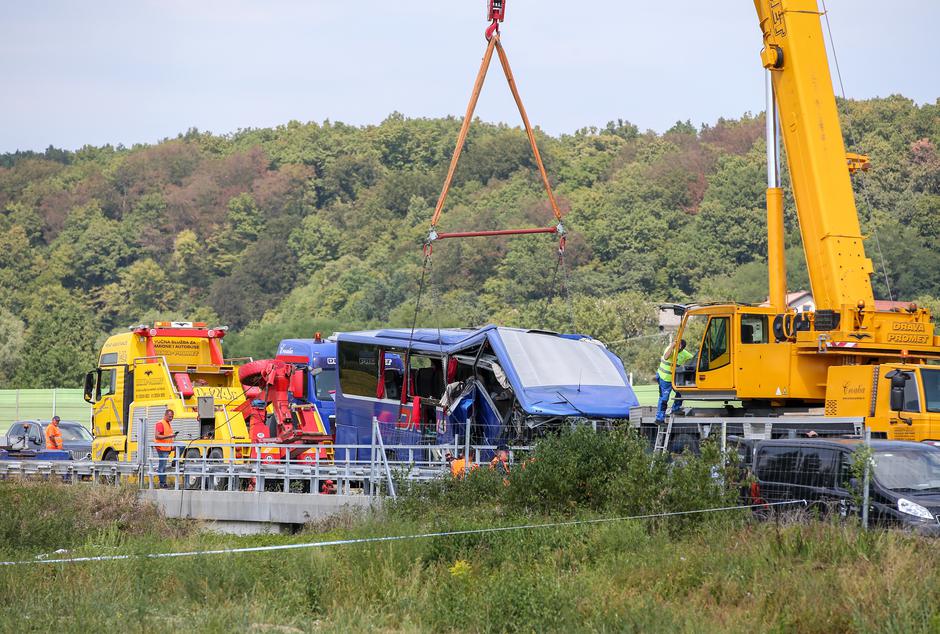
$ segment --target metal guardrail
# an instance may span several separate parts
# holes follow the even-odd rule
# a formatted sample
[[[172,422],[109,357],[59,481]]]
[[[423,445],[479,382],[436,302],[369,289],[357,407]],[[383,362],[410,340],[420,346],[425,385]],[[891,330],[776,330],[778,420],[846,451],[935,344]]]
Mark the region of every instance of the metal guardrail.
[[[371,445],[325,445],[214,443],[210,447],[230,456],[247,452],[248,456],[229,458],[209,457],[209,447],[182,442],[172,443],[174,450],[168,458],[165,472],[168,488],[179,490],[275,491],[321,494],[327,481],[334,483],[331,493],[396,496],[395,481],[425,481],[439,478],[451,472],[445,456],[448,451],[457,456],[465,447],[457,445],[415,445],[385,444],[377,429]],[[159,456],[151,444],[143,453],[144,459],[133,462],[49,460],[0,460],[0,479],[15,477],[34,477],[59,478],[71,482],[89,481],[107,484],[133,481],[141,488],[156,489],[159,478]],[[472,464],[485,465],[484,457],[497,448],[492,445],[471,445]],[[529,452],[531,447],[513,447],[510,453],[510,464],[519,460],[519,454]],[[199,457],[185,454],[199,449]],[[295,458],[308,450],[315,450],[301,458]]]
[[[115,483],[126,477],[137,476],[140,470],[137,464],[109,461],[42,460],[28,459],[20,460],[0,460],[0,479],[5,479],[13,477],[54,477],[73,482],[88,480],[101,483]]]

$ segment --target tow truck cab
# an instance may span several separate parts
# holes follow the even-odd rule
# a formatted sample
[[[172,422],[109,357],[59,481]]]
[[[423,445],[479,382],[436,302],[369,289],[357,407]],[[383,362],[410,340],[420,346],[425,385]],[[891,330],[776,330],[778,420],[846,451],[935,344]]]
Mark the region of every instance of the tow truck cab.
[[[111,336],[102,347],[97,368],[85,374],[84,399],[92,405],[92,459],[100,460],[136,461],[140,441],[153,442],[155,424],[162,418],[166,408],[174,411],[173,429],[178,433],[177,442],[189,442],[185,453],[186,457],[201,457],[205,451],[210,458],[229,458],[247,455],[247,449],[213,446],[220,444],[247,443],[249,439],[244,417],[236,410],[245,398],[235,367],[222,358],[221,343],[227,328],[209,328],[203,323],[177,322],[158,322],[151,326],[134,326],[129,332]]]
[[[314,404],[323,420],[328,423],[328,433],[332,433],[334,427],[336,408],[334,397],[337,385],[337,344],[333,341],[325,340],[318,334],[312,339],[286,339],[281,341],[277,351],[276,360],[292,364],[306,370],[304,393],[304,401]]]

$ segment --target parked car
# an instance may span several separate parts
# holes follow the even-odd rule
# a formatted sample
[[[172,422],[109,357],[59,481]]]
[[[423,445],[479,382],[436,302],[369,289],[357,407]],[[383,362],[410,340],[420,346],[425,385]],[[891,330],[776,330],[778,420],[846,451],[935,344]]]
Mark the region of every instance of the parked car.
[[[13,423],[7,432],[5,445],[27,450],[40,451],[45,449],[46,445],[45,429],[51,421],[33,421],[18,421]],[[71,421],[60,421],[59,426],[63,442],[63,450],[68,451],[73,460],[81,460],[90,459],[91,453],[92,435],[88,429],[79,422]]]
[[[738,456],[752,477],[750,486],[744,487],[743,494],[749,504],[793,500],[806,500],[808,505],[823,514],[836,513],[843,517],[860,513],[860,493],[862,484],[851,466],[864,442],[858,439],[782,439],[777,440],[743,441],[738,444]],[[905,441],[871,440],[873,467],[870,479],[869,523],[873,526],[891,526],[908,528],[931,535],[940,535],[940,448],[930,444]]]

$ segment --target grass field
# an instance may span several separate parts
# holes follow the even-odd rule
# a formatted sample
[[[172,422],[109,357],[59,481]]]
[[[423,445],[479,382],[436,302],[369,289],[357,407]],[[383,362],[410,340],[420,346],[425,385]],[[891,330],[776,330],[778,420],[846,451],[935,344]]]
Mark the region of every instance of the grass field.
[[[712,631],[889,632],[936,631],[940,559],[935,543],[902,534],[866,532],[826,525],[754,525],[740,518],[708,522],[677,532],[636,522],[339,547],[325,550],[83,564],[0,568],[0,627],[5,631],[132,631],[165,632],[196,630],[215,632],[394,631],[418,632],[581,631]],[[67,542],[80,543],[77,552],[149,552],[183,549],[409,533],[426,530],[491,525],[495,523],[466,509],[431,522],[404,518],[350,518],[288,538],[226,538],[203,535],[192,528],[116,512],[128,499],[117,493],[119,504],[111,500],[109,489],[93,500],[110,510],[63,540],[54,530],[18,549],[5,539],[4,557],[23,557]],[[61,508],[67,493],[54,485],[41,497]],[[0,484],[3,499],[36,492]]]
[[[114,562],[0,567],[0,631],[226,632],[387,631],[421,632],[652,631],[907,632],[940,630],[940,551],[935,542],[898,532],[863,532],[856,528],[823,523],[755,523],[744,510],[722,515],[620,522],[265,553]],[[669,465],[638,460],[637,446],[621,438],[593,440],[577,435],[538,448],[534,464],[513,473],[508,488],[496,474],[482,470],[464,482],[444,481],[409,490],[380,515],[350,515],[309,527],[299,535],[234,538],[203,533],[196,524],[164,520],[154,510],[136,504],[133,491],[43,483],[0,483],[0,560],[27,559],[62,548],[70,554],[143,553],[393,535],[618,515],[721,504],[726,493],[715,486],[707,456]],[[624,454],[625,460],[594,473],[615,454]]]

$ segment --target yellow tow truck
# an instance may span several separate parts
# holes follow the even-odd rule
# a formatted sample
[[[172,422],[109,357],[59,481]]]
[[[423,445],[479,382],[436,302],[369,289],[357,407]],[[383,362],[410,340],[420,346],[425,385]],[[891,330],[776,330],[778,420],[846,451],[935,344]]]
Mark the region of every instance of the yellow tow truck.
[[[155,425],[169,408],[174,412],[173,428],[177,433],[177,455],[189,459],[205,458],[214,461],[239,459],[250,455],[249,436],[245,420],[239,408],[245,401],[245,391],[239,381],[237,367],[222,357],[221,343],[227,328],[210,328],[204,323],[178,322],[157,322],[151,326],[143,325],[132,327],[129,332],[112,335],[101,349],[97,367],[85,375],[84,399],[92,405],[92,460],[138,462],[143,440],[149,448],[153,442]]]

